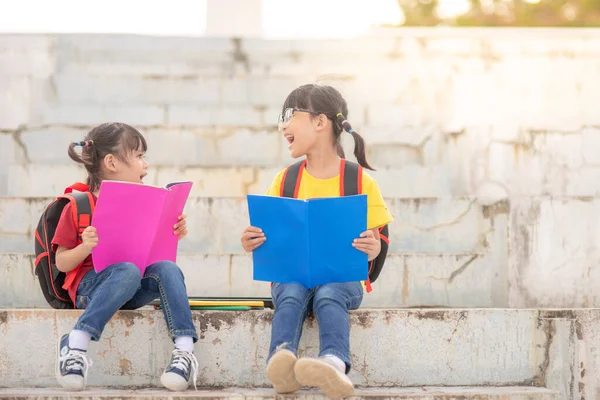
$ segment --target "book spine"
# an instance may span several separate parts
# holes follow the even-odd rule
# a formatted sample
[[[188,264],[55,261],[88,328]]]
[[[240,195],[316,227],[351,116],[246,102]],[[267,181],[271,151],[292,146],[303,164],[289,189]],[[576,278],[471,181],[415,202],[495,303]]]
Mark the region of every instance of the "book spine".
[[[312,202],[308,201],[304,201],[306,206],[305,209],[306,216],[305,217],[306,224],[307,256],[307,266],[306,270],[307,272],[308,288],[313,288],[312,269],[313,265],[312,260],[312,253],[311,238],[310,234],[311,230],[311,225],[310,223],[311,219],[310,206]]]

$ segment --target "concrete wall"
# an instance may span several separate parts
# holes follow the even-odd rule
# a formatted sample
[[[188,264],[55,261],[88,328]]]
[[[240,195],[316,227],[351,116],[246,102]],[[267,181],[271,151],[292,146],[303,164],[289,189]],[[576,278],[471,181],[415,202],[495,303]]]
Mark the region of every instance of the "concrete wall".
[[[596,198],[583,197],[576,199],[552,198],[539,198],[519,199],[512,202],[509,247],[509,297],[513,307],[598,307],[600,303],[600,234],[598,223],[600,216],[600,201]]]
[[[596,292],[600,284],[596,228],[600,175],[600,32],[596,30],[497,30],[493,29],[443,30],[404,29],[354,40],[302,41],[215,38],[205,39],[94,35],[0,35],[0,196],[11,196],[0,200],[0,252],[30,252],[32,229],[45,202],[23,196],[51,197],[61,192],[63,187],[85,176],[65,155],[68,142],[81,139],[90,127],[106,120],[122,120],[138,126],[150,140],[148,183],[162,185],[177,178],[194,180],[190,236],[181,246],[186,261],[207,256],[228,257],[240,251],[235,234],[244,224],[243,195],[264,192],[276,172],[291,161],[274,121],[287,94],[298,85],[319,80],[339,87],[350,104],[349,120],[365,137],[378,182],[397,220],[392,226],[392,259],[389,272],[395,281],[378,303],[389,307],[391,298],[403,300],[395,305],[592,307],[600,305]],[[449,278],[474,256],[476,260],[466,271],[475,274],[459,289]],[[408,261],[410,295],[404,296],[404,259]],[[467,289],[478,285],[483,278],[488,295]],[[206,233],[211,225],[219,227],[216,235]],[[238,200],[214,200],[224,196]]]
[[[313,41],[284,41],[132,37],[128,36],[0,36],[0,140],[4,165],[69,164],[64,154],[66,142],[81,138],[89,126],[107,120],[124,120],[140,127],[151,139],[150,162],[189,168],[193,166],[242,165],[277,167],[290,162],[273,125],[284,98],[295,87],[331,73],[323,82],[334,82],[346,96],[350,106],[349,119],[366,138],[374,165],[382,170],[380,178],[387,195],[417,197],[506,192],[512,195],[595,195],[599,193],[600,115],[596,106],[600,100],[600,33],[595,30],[418,30],[405,29],[381,36],[349,40]],[[21,194],[16,185],[23,172],[11,176],[1,167],[0,194]],[[59,172],[52,172],[53,181],[61,177]]]
[[[485,307],[504,307],[508,305],[507,288],[507,242],[508,204],[504,201],[493,207],[480,205],[475,199],[388,199],[387,203],[397,218],[391,233],[390,252],[382,275],[374,285],[375,291],[365,297],[365,306],[378,307],[421,306]],[[252,281],[252,259],[242,251],[238,236],[248,223],[247,208],[244,200],[239,198],[215,198],[191,197],[186,208],[190,228],[188,237],[180,243],[178,262],[184,271],[190,295],[205,296],[269,296],[270,292],[267,284]],[[0,198],[0,282],[4,282],[9,289],[0,293],[0,307],[44,307],[46,302],[40,296],[36,277],[30,274],[34,257],[14,252],[30,253],[34,242],[33,234],[39,215],[52,198]]]

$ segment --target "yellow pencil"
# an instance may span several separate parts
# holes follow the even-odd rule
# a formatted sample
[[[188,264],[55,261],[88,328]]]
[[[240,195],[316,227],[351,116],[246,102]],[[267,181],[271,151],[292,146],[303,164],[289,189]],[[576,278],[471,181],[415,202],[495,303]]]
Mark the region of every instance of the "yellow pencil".
[[[189,300],[189,305],[192,306],[243,306],[260,307],[264,307],[264,301],[209,301]]]

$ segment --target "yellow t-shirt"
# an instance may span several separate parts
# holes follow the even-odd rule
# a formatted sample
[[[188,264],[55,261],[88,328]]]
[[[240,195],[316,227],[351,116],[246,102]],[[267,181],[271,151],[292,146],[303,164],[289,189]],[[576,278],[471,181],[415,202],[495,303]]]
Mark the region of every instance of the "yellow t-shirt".
[[[368,207],[367,218],[367,228],[371,229],[385,225],[393,221],[393,218],[386,206],[378,185],[374,178],[372,177],[363,169],[362,180],[362,193],[367,195],[367,203]],[[302,200],[313,198],[332,197],[340,197],[340,176],[328,179],[318,179],[309,174],[304,168],[298,193],[298,198]],[[267,191],[267,195],[272,196],[280,196],[280,186],[285,170],[281,170],[275,177],[271,185]]]

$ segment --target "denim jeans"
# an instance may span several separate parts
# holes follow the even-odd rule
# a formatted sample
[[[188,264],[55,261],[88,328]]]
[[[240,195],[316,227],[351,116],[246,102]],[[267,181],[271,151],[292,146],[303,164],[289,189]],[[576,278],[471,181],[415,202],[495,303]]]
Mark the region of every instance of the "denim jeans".
[[[98,273],[93,269],[86,273],[82,279],[77,290],[77,308],[86,309],[78,320],[74,328],[89,333],[94,341],[98,341],[106,324],[119,309],[130,310],[139,308],[160,297],[167,326],[172,339],[179,336],[192,336],[195,343],[198,339],[193,323],[183,274],[180,269],[175,263],[168,261],[162,261],[149,266],[146,270],[143,278],[139,269],[133,263],[120,263],[112,265]]]
[[[274,283],[271,289],[275,310],[272,323],[271,340],[268,361],[278,348],[285,348],[297,354],[298,346],[302,332],[303,324],[308,312],[314,312],[319,324],[320,351],[319,356],[328,355],[336,356],[346,363],[346,374],[351,369],[349,336],[350,330],[349,315],[348,311],[358,309],[362,301],[363,295],[363,289],[360,282],[351,282],[349,283],[330,283],[308,289],[301,285],[292,283]]]

